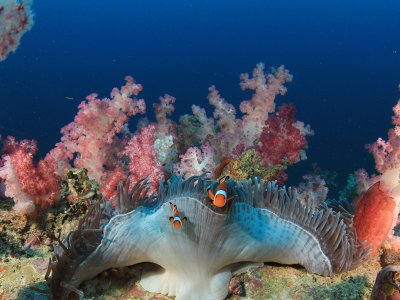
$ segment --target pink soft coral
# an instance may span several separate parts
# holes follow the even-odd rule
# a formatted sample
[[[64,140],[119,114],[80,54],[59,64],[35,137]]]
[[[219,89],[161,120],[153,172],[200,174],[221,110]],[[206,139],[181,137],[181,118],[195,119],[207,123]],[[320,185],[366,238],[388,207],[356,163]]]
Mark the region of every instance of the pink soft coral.
[[[15,52],[19,45],[22,37],[26,32],[30,30],[33,24],[33,20],[34,16],[31,10],[31,0],[23,0],[19,1],[11,0],[3,0],[0,4],[0,61],[5,60],[10,52]]]
[[[207,149],[211,147],[213,160],[207,159],[207,161],[217,165],[226,158],[237,158],[245,151],[256,146],[265,126],[275,127],[270,132],[264,131],[264,136],[258,146],[264,166],[270,166],[284,162],[290,164],[306,158],[304,150],[306,146],[305,136],[313,134],[310,127],[301,122],[294,120],[294,110],[284,105],[279,117],[274,116],[272,121],[268,123],[271,114],[275,112],[275,99],[277,95],[284,95],[286,91],[285,83],[291,81],[292,77],[282,65],[278,69],[274,69],[268,74],[264,74],[264,65],[259,63],[253,71],[253,79],[247,74],[241,74],[241,86],[243,90],[249,89],[254,91],[252,98],[241,102],[240,109],[243,114],[242,118],[236,118],[236,108],[227,102],[221,96],[215,86],[210,86],[208,98],[210,104],[214,107],[213,118],[207,117],[206,110],[196,105],[192,106],[193,116],[187,116],[181,119],[181,130],[185,145],[194,145],[185,154],[180,156],[182,162],[176,165],[175,170],[179,170],[180,174],[186,172],[197,175],[202,168],[204,156],[198,146],[207,144]],[[275,149],[269,146],[265,150],[263,144],[266,139],[273,140]],[[277,177],[281,183],[288,177],[282,170]],[[196,172],[190,171],[191,164],[195,166]],[[274,133],[275,128],[280,133]],[[202,162],[196,164],[196,160]]]
[[[216,167],[215,160],[215,153],[213,149],[208,142],[201,146],[201,150],[196,147],[192,147],[187,150],[185,154],[180,155],[180,162],[174,165],[174,169],[176,174],[180,175],[184,175],[185,179],[195,175],[200,175],[206,172],[211,172],[207,174],[211,177]]]
[[[286,69],[282,66],[277,69],[272,69],[271,74],[264,74],[264,65],[259,63],[253,71],[253,79],[247,74],[241,74],[241,81],[240,85],[243,90],[249,89],[255,91],[251,100],[242,101],[240,105],[240,109],[243,114],[242,118],[236,118],[236,110],[234,106],[226,102],[220,95],[215,86],[210,86],[208,98],[209,102],[214,108],[213,118],[208,118],[204,109],[194,105],[192,107],[193,114],[199,125],[199,127],[195,134],[196,140],[203,144],[206,141],[210,142],[216,154],[216,158],[232,157],[236,157],[241,154],[245,150],[254,146],[254,142],[259,138],[265,123],[271,113],[275,112],[275,99],[278,94],[282,95],[286,93],[285,83],[291,81],[292,77]]]
[[[259,63],[253,71],[253,78],[250,79],[248,73],[241,74],[241,81],[240,85],[243,90],[249,89],[254,91],[253,97],[249,100],[241,102],[240,107],[241,112],[244,113],[242,127],[243,125],[243,133],[246,138],[246,144],[251,145],[260,135],[265,122],[268,118],[269,114],[275,111],[275,99],[277,95],[283,95],[288,91],[284,85],[287,82],[292,81],[292,75],[282,65],[277,69],[273,69],[266,77],[264,73],[265,64]]]
[[[74,166],[77,168],[88,168],[88,175],[101,183],[105,178],[105,171],[104,166],[109,166],[111,170],[114,163],[113,158],[117,156],[116,150],[118,141],[116,135],[124,130],[124,126],[128,120],[129,116],[144,113],[146,109],[144,99],[136,100],[130,97],[137,94],[142,90],[142,86],[136,83],[132,77],[126,76],[126,84],[120,89],[114,88],[111,93],[111,98],[98,99],[97,94],[90,94],[79,106],[79,111],[73,122],[64,127],[61,131],[63,135],[61,139],[61,143],[57,144],[57,151],[53,155],[62,154],[62,157],[55,158],[66,163],[74,158],[75,154]]]
[[[14,138],[10,137],[5,141],[5,151],[6,155],[3,156],[3,165],[0,169],[0,177],[5,181],[6,189],[5,194],[9,197],[13,198],[15,202],[15,210],[24,214],[29,214],[35,211],[35,207],[44,208],[52,204],[56,201],[59,188],[60,178],[56,174],[57,163],[49,154],[35,166],[33,162],[33,157],[37,150],[37,146],[35,141],[23,140],[17,143]]]
[[[312,175],[308,174],[303,176],[303,180],[299,185],[297,189],[298,197],[301,203],[305,206],[309,205],[310,207],[315,208],[321,203],[325,201],[328,193],[328,189],[326,186],[325,180],[318,175]]]
[[[394,116],[392,117],[392,121],[394,128],[390,129],[388,133],[388,141],[383,140],[382,138],[378,138],[376,142],[366,146],[373,155],[375,160],[375,165],[376,169],[381,173],[383,173],[388,170],[398,168],[400,165],[400,99],[397,104],[393,108]]]
[[[161,164],[156,160],[157,156],[157,153],[154,147],[156,128],[156,124],[149,124],[148,126],[140,129],[139,132],[132,137],[122,153],[129,158],[129,162],[128,166],[130,179],[130,185],[131,187],[144,177],[147,177],[150,183],[150,192],[156,192],[159,185],[159,180],[164,178],[164,175]]]
[[[387,132],[389,137],[387,142],[380,138],[374,143],[366,146],[369,150],[374,155],[377,171],[382,174],[369,179],[366,173],[359,177],[364,179],[365,183],[361,185],[364,188],[372,183],[374,183],[366,192],[360,195],[356,202],[355,221],[355,226],[361,240],[366,239],[372,244],[374,253],[377,253],[380,245],[388,235],[391,240],[396,240],[393,236],[393,228],[397,225],[400,207],[400,183],[399,179],[400,173],[400,99],[393,109],[394,115],[392,119],[394,127]],[[375,231],[380,230],[379,236]]]
[[[174,104],[176,99],[167,94],[160,98],[160,103],[153,104],[155,115],[157,122],[155,125],[157,129],[156,131],[154,145],[155,150],[157,154],[156,160],[161,164],[164,171],[171,173],[173,170],[173,165],[177,159],[178,149],[177,133],[176,132],[177,128],[176,123],[169,119],[168,118],[173,112],[175,109]]]

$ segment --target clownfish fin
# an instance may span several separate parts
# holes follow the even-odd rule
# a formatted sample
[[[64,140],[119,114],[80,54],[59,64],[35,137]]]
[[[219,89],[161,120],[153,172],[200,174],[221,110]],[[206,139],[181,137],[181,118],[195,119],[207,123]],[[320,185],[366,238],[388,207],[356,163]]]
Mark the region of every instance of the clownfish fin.
[[[172,224],[174,220],[174,217],[171,216],[170,218],[169,216],[169,220]]]
[[[181,219],[182,223],[186,222],[187,221],[187,217],[185,217]]]
[[[214,194],[210,187],[208,188],[207,189],[208,195],[211,200],[214,200],[215,195]]]
[[[228,175],[221,177],[218,181],[219,185],[220,184],[230,179],[230,176]]]

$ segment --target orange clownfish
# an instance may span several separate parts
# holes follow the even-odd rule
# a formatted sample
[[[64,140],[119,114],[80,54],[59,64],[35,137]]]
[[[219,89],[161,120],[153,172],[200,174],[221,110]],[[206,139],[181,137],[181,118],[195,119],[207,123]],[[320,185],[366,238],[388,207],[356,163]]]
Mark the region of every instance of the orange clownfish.
[[[220,179],[219,179],[216,193],[214,194],[210,187],[208,188],[207,189],[208,194],[214,205],[221,208],[225,206],[227,202],[235,197],[236,196],[233,196],[228,198],[228,189],[227,185],[225,181],[229,179],[230,177],[228,176],[224,176]]]
[[[179,229],[182,225],[183,223],[187,221],[187,219],[186,217],[182,218],[181,219],[180,214],[178,210],[176,205],[172,204],[172,202],[170,202],[170,206],[173,211],[174,215],[174,216],[169,217],[169,219],[175,229]]]

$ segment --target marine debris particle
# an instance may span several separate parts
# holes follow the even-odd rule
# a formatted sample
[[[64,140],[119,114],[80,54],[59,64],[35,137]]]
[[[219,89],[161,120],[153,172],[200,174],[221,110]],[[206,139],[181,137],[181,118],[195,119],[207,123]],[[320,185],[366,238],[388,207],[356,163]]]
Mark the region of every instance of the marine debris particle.
[[[92,206],[80,222],[77,230],[70,232],[55,250],[55,255],[49,265],[49,271],[46,276],[51,294],[56,299],[66,299],[72,293],[83,294],[78,289],[81,283],[108,269],[134,265],[143,262],[153,262],[161,267],[156,271],[144,271],[140,283],[148,291],[161,293],[181,299],[224,299],[228,293],[229,283],[233,275],[241,273],[252,267],[262,266],[262,262],[277,262],[283,264],[300,264],[310,272],[327,276],[352,269],[368,258],[370,250],[358,244],[351,217],[345,213],[336,213],[322,203],[316,210],[302,206],[297,199],[295,190],[279,188],[273,183],[268,183],[256,178],[239,183],[229,179],[227,183],[239,198],[224,209],[217,208],[208,202],[206,189],[211,183],[202,177],[194,176],[185,181],[180,176],[160,185],[157,198],[145,196],[147,184],[144,180],[129,191],[128,184],[119,185],[115,210],[103,199]],[[187,224],[177,231],[171,226],[168,217],[171,213],[170,202],[175,203],[188,218]],[[211,186],[219,184],[212,181]]]

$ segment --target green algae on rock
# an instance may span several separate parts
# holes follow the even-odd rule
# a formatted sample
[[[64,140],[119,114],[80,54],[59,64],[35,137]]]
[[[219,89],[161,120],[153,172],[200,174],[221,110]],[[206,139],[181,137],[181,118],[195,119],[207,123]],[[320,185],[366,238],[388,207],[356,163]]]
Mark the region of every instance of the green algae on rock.
[[[261,166],[261,160],[257,152],[253,149],[249,149],[244,152],[239,158],[230,160],[230,161],[223,169],[221,175],[228,175],[237,181],[243,181],[247,180],[251,178],[258,177],[263,179],[267,181],[273,180],[277,174],[281,171],[286,169],[287,165],[285,163],[266,168]]]

